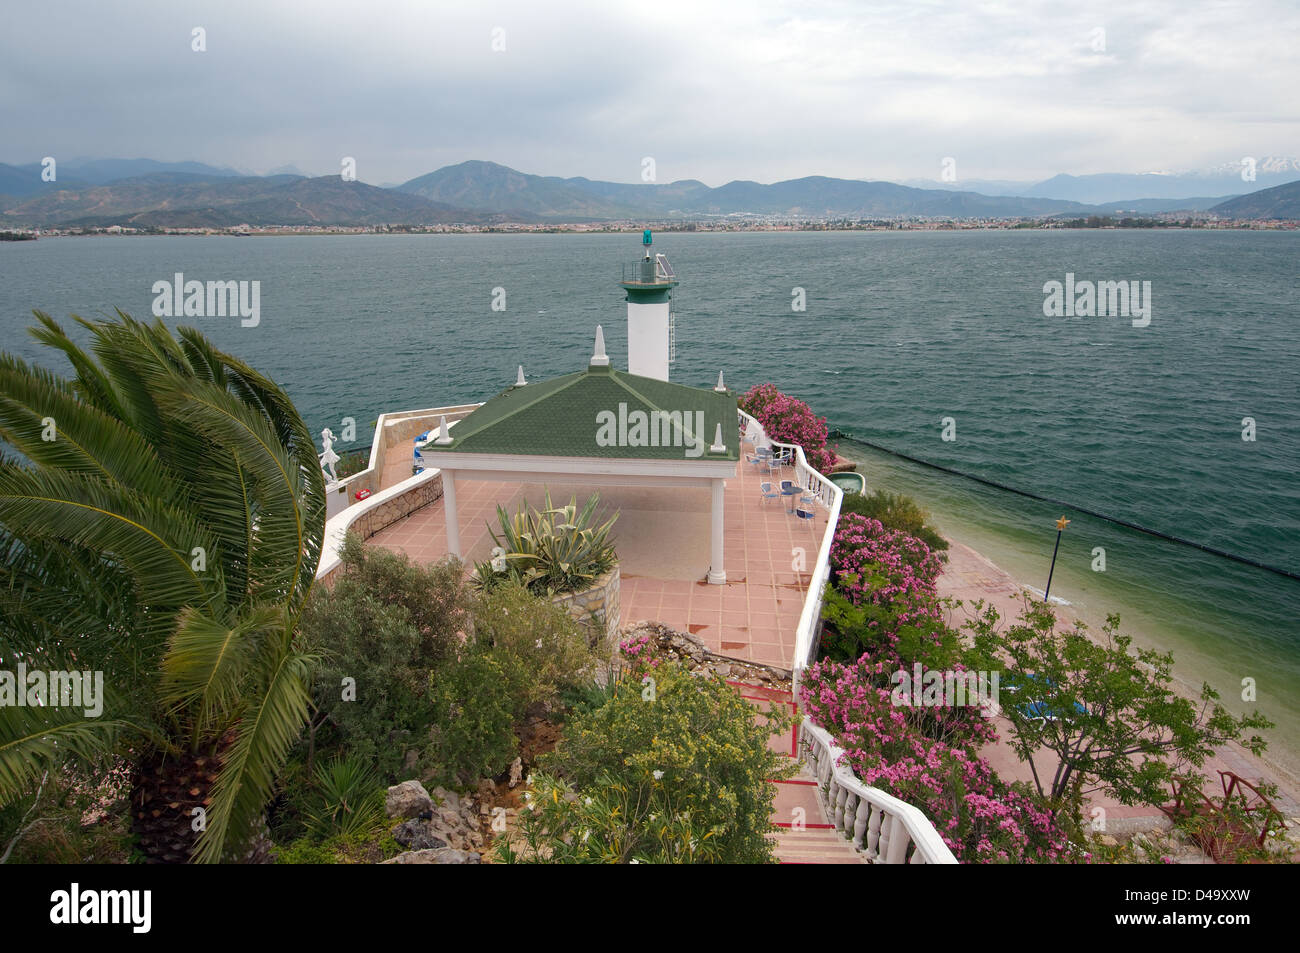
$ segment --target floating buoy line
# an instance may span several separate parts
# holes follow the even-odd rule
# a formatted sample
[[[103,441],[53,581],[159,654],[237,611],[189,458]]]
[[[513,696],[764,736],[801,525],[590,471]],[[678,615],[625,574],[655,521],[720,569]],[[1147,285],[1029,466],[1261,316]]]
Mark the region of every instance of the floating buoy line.
[[[924,467],[956,476],[1027,498],[1056,505],[1157,538],[1193,548],[1226,559],[1295,580],[1300,581],[1300,574],[1197,542],[1075,504],[1021,489],[976,475],[931,462],[878,444],[837,428],[828,434],[829,439],[847,439],[879,451]]]

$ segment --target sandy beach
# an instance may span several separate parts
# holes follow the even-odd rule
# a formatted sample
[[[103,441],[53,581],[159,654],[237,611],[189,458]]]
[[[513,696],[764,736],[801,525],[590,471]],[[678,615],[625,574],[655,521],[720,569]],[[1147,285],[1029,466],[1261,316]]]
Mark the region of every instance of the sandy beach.
[[[939,594],[961,600],[964,605],[953,613],[950,623],[958,627],[975,613],[969,608],[974,601],[981,600],[995,608],[1005,623],[1018,617],[1027,597],[1032,598],[1027,589],[1007,572],[968,545],[952,539],[948,562],[938,582]],[[1211,795],[1221,792],[1219,770],[1231,771],[1253,784],[1263,781],[1277,784],[1280,794],[1275,803],[1293,830],[1300,826],[1300,785],[1295,776],[1267,756],[1259,758],[1234,743],[1220,749],[1203,767],[1203,772],[1209,780],[1204,790]],[[1090,799],[1090,803],[1105,810],[1109,829],[1118,832],[1141,829],[1163,821],[1163,814],[1151,807],[1122,805],[1098,793]],[[1006,741],[1002,740],[981,752],[1004,779],[1032,781],[1029,766],[1019,759]],[[1089,632],[1100,633],[1104,619],[1089,618],[1088,613],[1073,606],[1057,606],[1058,616],[1062,621],[1078,619],[1086,624]],[[1052,763],[1052,756],[1046,751],[1035,759],[1040,773]],[[1190,687],[1175,681],[1174,688],[1186,697],[1196,700],[1196,694]],[[1009,736],[1009,722],[1000,717],[999,733],[1005,738]]]

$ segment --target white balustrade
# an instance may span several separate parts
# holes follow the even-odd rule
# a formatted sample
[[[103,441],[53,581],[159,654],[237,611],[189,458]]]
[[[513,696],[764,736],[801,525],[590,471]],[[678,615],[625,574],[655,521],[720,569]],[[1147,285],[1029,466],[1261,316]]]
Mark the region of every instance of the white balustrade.
[[[917,808],[883,791],[864,784],[842,761],[844,752],[836,746],[828,733],[806,717],[799,727],[799,754],[816,778],[825,813],[835,829],[845,834],[872,864],[956,864],[956,859],[928,818]]]
[[[826,731],[805,717],[799,729],[801,759],[807,763],[817,780],[823,808],[836,829],[851,837],[854,845],[872,863],[927,863],[954,864],[958,862],[927,817],[917,808],[861,781],[841,762],[843,754]],[[793,692],[797,701],[803,672],[816,661],[824,593],[830,570],[830,554],[844,492],[809,464],[801,446],[771,439],[756,418],[739,410],[739,425],[755,447],[764,446],[790,451],[798,484],[810,493],[827,512],[827,523],[798,624],[792,668]]]
[[[829,579],[829,562],[831,548],[843,498],[843,491],[809,464],[800,445],[771,440],[758,420],[743,411],[738,411],[740,423],[746,435],[756,446],[768,446],[788,451],[794,461],[796,482],[813,496],[826,512],[827,523],[809,583],[796,634],[795,653],[793,661],[793,691],[797,698],[802,672],[816,660],[816,656],[824,589]]]

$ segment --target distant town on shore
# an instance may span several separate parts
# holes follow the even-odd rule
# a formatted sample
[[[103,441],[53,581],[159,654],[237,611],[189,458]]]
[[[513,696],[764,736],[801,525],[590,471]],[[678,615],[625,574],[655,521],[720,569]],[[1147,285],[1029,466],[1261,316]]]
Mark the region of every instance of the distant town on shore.
[[[647,222],[548,224],[523,223],[481,224],[455,223],[432,225],[248,225],[223,228],[175,228],[118,226],[62,228],[0,232],[0,241],[33,240],[40,237],[157,235],[240,236],[433,234],[518,234],[635,233],[648,225],[657,231],[671,233],[861,231],[937,231],[1111,229],[1150,228],[1159,229],[1300,230],[1300,220],[1262,220],[1164,215],[1138,218],[1091,217],[1084,219],[1050,220],[1018,219],[916,220],[823,220],[789,221],[747,220],[712,222]]]

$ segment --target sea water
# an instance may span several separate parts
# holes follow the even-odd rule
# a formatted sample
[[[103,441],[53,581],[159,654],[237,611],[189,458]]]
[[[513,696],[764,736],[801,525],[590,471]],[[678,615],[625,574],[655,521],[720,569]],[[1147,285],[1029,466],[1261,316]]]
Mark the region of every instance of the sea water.
[[[1300,233],[1179,230],[663,233],[654,242],[677,269],[675,381],[712,387],[720,369],[733,389],[768,381],[807,401],[836,428],[909,455],[1185,538],[1295,573],[1300,572]],[[93,318],[120,309],[148,319],[155,306],[154,284],[173,280],[260,282],[260,321],[252,328],[230,313],[168,318],[169,323],[193,325],[285,386],[314,433],[352,418],[363,447],[380,412],[484,400],[514,382],[517,364],[534,380],[585,368],[599,322],[615,366],[626,366],[626,322],[620,267],[642,253],[637,234],[66,238],[0,244],[0,347],[66,372],[66,364],[26,336],[32,308]],[[1235,711],[1257,707],[1280,725],[1271,735],[1276,758],[1294,769],[1300,749],[1300,582],[910,463],[844,439],[840,451],[861,461],[870,484],[912,494],[931,510],[941,529],[989,556],[1022,583],[1043,588],[1060,514],[1073,518],[1063,538],[1051,592],[1094,619],[1116,610],[1139,642],[1174,652],[1178,677],[1192,686],[1208,679]],[[1145,321],[1118,313],[1046,314],[1047,287],[1073,282],[1137,282],[1144,290]],[[1253,680],[1257,701],[1241,700],[1246,679]],[[1105,550],[1105,571],[1094,571],[1097,548]]]

